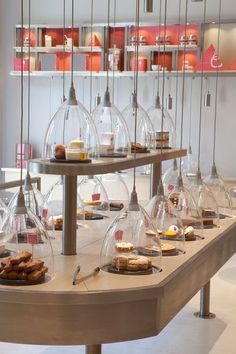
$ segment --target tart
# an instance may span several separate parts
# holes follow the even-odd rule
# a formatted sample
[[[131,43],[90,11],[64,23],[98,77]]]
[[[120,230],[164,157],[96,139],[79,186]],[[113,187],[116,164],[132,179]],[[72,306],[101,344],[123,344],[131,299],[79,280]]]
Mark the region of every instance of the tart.
[[[173,245],[169,243],[162,243],[161,245],[162,253],[164,254],[168,254],[175,253],[176,251],[176,247]]]
[[[126,242],[117,242],[115,245],[116,250],[119,252],[132,252],[134,249],[134,247],[132,243]]]

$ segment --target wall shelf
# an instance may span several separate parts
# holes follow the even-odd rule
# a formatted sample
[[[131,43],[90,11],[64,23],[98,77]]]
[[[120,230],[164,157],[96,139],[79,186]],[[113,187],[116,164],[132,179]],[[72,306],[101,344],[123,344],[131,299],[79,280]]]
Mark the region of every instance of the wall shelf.
[[[30,47],[30,52],[33,53],[38,53],[42,52],[43,53],[47,52],[51,53],[58,52],[63,52],[63,45],[58,45],[60,46],[48,47]],[[94,52],[92,53],[98,52],[102,52],[102,47],[92,46],[94,47],[88,46],[83,46],[77,47],[75,45],[73,49],[74,53],[87,52]],[[65,52],[71,53],[71,47],[69,46],[65,46]],[[22,52],[21,51],[21,47],[14,47],[14,50],[18,53]],[[28,53],[29,52],[29,48],[27,47],[23,47],[23,51],[24,53]]]

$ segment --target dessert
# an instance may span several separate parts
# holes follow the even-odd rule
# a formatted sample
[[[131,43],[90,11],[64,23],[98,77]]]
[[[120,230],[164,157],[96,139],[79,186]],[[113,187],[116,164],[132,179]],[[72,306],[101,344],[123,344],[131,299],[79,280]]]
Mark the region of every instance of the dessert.
[[[87,151],[83,151],[80,149],[70,149],[66,148],[65,151],[65,156],[66,160],[72,160],[76,161],[81,160],[87,160],[89,156],[88,152]]]
[[[151,230],[148,230],[144,233],[148,236],[154,236],[152,237],[157,236],[157,233],[150,229]]]
[[[133,272],[140,271],[144,271],[149,269],[152,265],[152,263],[150,259],[146,257],[142,256],[135,255],[127,256],[121,255],[113,258],[112,262],[112,266],[118,270],[120,270],[125,271],[125,270]]]
[[[194,228],[191,226],[187,226],[189,227],[186,227],[184,231],[185,237],[187,239],[189,239],[195,237],[194,232]]]
[[[134,247],[132,243],[126,242],[117,242],[115,245],[116,250],[119,252],[130,252],[134,250]]]
[[[32,254],[26,251],[24,251],[15,256],[12,256],[2,259],[1,263],[0,272],[0,279],[13,280],[36,281],[41,278],[44,274],[48,272],[48,268],[45,266],[43,261],[39,259],[32,259]]]
[[[173,245],[169,243],[162,243],[161,245],[162,253],[163,255],[168,254],[175,253],[176,251],[176,247]]]
[[[141,144],[136,142],[137,143],[131,142],[131,152],[135,152],[136,151],[138,153],[144,153],[148,152],[148,151],[147,147]]]
[[[203,209],[202,212],[202,217],[207,217],[205,218],[212,217],[212,218],[216,217],[216,214],[214,210],[208,209]]]
[[[84,205],[85,204],[89,206],[97,206],[101,204],[101,200],[95,200],[89,199],[85,199],[84,201]]]
[[[63,218],[62,216],[58,216],[54,218],[54,227],[56,231],[61,231],[63,227]]]
[[[84,142],[83,140],[75,139],[76,140],[71,140],[70,143],[70,148],[73,149],[77,149],[84,148]]]
[[[56,159],[65,159],[65,151],[66,145],[62,144],[57,144],[54,149],[54,155]]]

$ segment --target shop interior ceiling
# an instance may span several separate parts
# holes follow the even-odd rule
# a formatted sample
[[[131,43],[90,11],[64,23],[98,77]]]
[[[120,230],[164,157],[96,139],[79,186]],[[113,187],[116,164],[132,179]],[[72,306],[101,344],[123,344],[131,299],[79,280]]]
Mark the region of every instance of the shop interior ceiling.
[[[32,0],[32,23],[51,24],[58,24],[58,22],[61,18],[61,8],[58,4],[60,0]],[[134,18],[135,0],[117,0],[117,7],[116,22],[133,22]],[[89,23],[90,15],[90,1],[80,0],[75,0],[75,21],[79,20],[80,23]],[[236,20],[236,11],[235,0],[222,0],[222,20]],[[197,0],[189,0],[189,21],[201,21],[202,15],[202,1]],[[144,13],[144,0],[141,0],[140,22],[157,22],[157,16],[159,5],[159,0],[153,0],[153,13]],[[106,14],[107,0],[94,0],[94,17],[97,23],[100,22],[106,22]],[[175,23],[178,16],[178,0],[168,0],[168,23]],[[207,21],[214,21],[218,15],[218,0],[207,0]],[[71,2],[67,1],[67,19],[68,25],[70,20],[70,10]],[[184,19],[184,2],[182,2],[182,22]],[[110,0],[112,8],[114,0]],[[17,2],[17,0],[9,0],[13,2]]]

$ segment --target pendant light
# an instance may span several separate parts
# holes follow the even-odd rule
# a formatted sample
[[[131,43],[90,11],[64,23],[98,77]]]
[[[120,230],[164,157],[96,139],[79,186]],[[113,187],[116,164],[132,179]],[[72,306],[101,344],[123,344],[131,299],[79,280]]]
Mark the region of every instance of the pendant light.
[[[149,274],[161,270],[161,249],[160,242],[153,224],[145,210],[139,205],[136,190],[136,170],[134,167],[133,188],[129,204],[114,220],[107,229],[101,251],[101,266],[107,271],[120,274]],[[139,29],[139,11],[140,1],[136,0],[136,19],[135,24],[138,39]],[[138,107],[136,105],[135,114],[135,121],[134,128],[135,132],[134,137],[134,141],[136,144],[137,118],[137,111]],[[135,78],[135,92],[137,95],[138,83],[138,71],[136,67]],[[135,58],[138,59],[138,42],[135,45]],[[134,152],[134,159],[136,159],[136,149]]]
[[[192,181],[196,176],[196,172],[195,172],[197,164],[197,163],[194,158],[192,148],[192,121],[193,111],[192,107],[193,99],[193,83],[195,79],[194,75],[191,79],[190,90],[190,97],[189,116],[189,129],[188,138],[189,142],[188,143],[188,147],[187,156],[183,158],[182,171],[183,169],[183,175],[186,176],[186,180],[190,185]]]
[[[76,140],[76,148],[81,148],[91,156],[97,156],[99,149],[99,140],[96,127],[88,112],[82,104],[77,100],[74,85],[74,45],[73,41],[74,27],[74,0],[71,1],[72,9],[72,33],[71,56],[71,84],[68,98],[59,108],[50,121],[44,138],[43,151],[43,159],[53,159],[53,161],[58,160],[62,161],[65,157],[65,148],[75,149],[74,140]],[[60,150],[60,156],[57,154],[55,155],[56,150]],[[73,153],[73,150],[68,152]]]
[[[178,211],[172,204],[164,195],[164,189],[162,181],[162,176],[160,179],[156,196],[154,196],[148,204],[146,208],[147,211],[150,216],[153,223],[158,232],[161,241],[162,253],[163,256],[173,256],[181,254],[184,252],[185,238],[183,231],[183,227],[181,219],[179,218]],[[163,133],[164,123],[164,103],[165,81],[165,72],[163,72],[162,91],[162,105],[161,103],[162,111],[161,128],[160,132]],[[164,38],[166,34],[167,14],[167,0],[164,0]],[[163,143],[161,140],[161,156],[160,163],[162,167],[163,153]],[[164,41],[164,48],[163,52],[164,58],[164,65],[165,67],[166,50]]]
[[[172,202],[173,205],[178,211],[184,227],[184,231],[186,239],[188,238],[189,228],[190,227],[192,237],[202,237],[203,226],[202,223],[202,218],[199,210],[193,197],[189,191],[186,187],[183,182],[182,171],[182,158],[180,158],[179,175],[177,179],[176,185],[167,198]],[[183,66],[182,94],[181,111],[181,116],[180,139],[180,150],[182,149],[183,143],[183,134],[184,112],[184,106],[185,84],[185,66]],[[184,31],[186,36],[187,27],[188,9],[188,0],[185,0],[185,14]],[[184,43],[183,52],[183,59],[185,62],[186,50],[186,43]]]
[[[218,89],[219,69],[217,65],[216,70],[216,79],[215,102],[214,122],[213,139],[213,152],[212,156],[213,158],[213,162],[211,172],[211,174],[204,178],[204,182],[212,192],[216,200],[217,204],[220,209],[221,213],[220,217],[226,217],[224,216],[231,213],[232,204],[230,195],[227,189],[223,180],[219,175],[217,171],[216,162],[216,142],[217,124],[218,102]],[[221,19],[222,2],[223,1],[219,0],[219,5],[218,28],[217,49],[219,53],[220,43]]]
[[[175,188],[177,180],[179,174],[179,170],[178,165],[176,157],[174,160],[173,158],[171,165],[165,172],[163,176],[163,180],[164,194],[167,195]],[[176,99],[175,110],[174,133],[173,138],[176,144],[177,142],[175,137],[177,128],[178,114],[178,104],[179,82],[179,71],[178,67],[179,53],[179,42],[178,40],[176,56],[177,57],[176,70],[176,84],[175,93]],[[177,36],[179,39],[180,31],[180,27],[181,5],[181,1],[183,0],[179,0],[178,5],[178,19],[177,27],[178,29]],[[156,102],[156,108],[161,109],[159,93],[159,87],[158,90]],[[161,18],[161,17],[159,17],[159,30],[160,32]],[[160,2],[160,7],[159,14],[161,14],[161,4]],[[165,123],[163,121],[163,127]],[[158,81],[159,83],[159,79],[158,77]],[[166,120],[169,121],[170,123],[170,120]],[[159,76],[159,71],[158,74]],[[170,136],[171,138],[171,133]]]
[[[111,1],[107,0],[107,33],[105,47],[105,54],[106,76],[106,89],[103,100],[93,111],[92,116],[94,123],[97,129],[100,142],[100,150],[99,152],[101,157],[122,157],[126,156],[129,151],[130,145],[130,139],[129,135],[128,128],[119,110],[111,101],[109,86],[109,67],[108,63],[109,47],[109,37],[110,15],[110,2]]]
[[[154,148],[160,148],[162,144],[162,148],[167,148],[167,149],[175,147],[176,143],[176,134],[174,124],[172,119],[167,109],[162,106],[160,96],[160,56],[161,52],[160,47],[160,40],[158,46],[158,59],[157,82],[157,90],[154,104],[147,110],[149,116],[154,128]],[[159,13],[159,37],[160,35],[162,26],[161,25],[162,7],[162,3],[160,0]],[[164,77],[165,67],[164,65],[163,74],[163,81]],[[163,129],[162,133],[161,132],[161,126],[163,122]],[[162,117],[164,113],[164,119],[162,123]],[[164,40],[164,51],[166,43]],[[163,137],[159,135],[163,133]]]
[[[43,204],[43,196],[39,190],[32,184],[31,179],[27,163],[27,170],[24,183],[23,190],[25,201],[26,206],[34,212],[37,216],[41,217],[42,208]],[[31,107],[31,0],[29,0],[28,9],[28,20],[29,18],[28,26],[28,30],[29,34],[28,35],[29,39],[28,54],[28,59],[29,63],[28,70],[28,108],[27,135],[27,145],[30,146],[30,135],[31,111],[30,113]],[[16,205],[16,199],[17,201],[18,192],[10,199],[9,207]]]
[[[199,121],[198,144],[198,166],[196,176],[192,185],[190,188],[190,191],[194,198],[201,213],[203,220],[203,227],[208,228],[215,226],[219,226],[219,213],[217,203],[212,193],[208,187],[203,183],[201,175],[200,163],[201,155],[201,142],[202,124],[203,92],[203,81],[204,77],[203,66],[203,53],[201,53],[201,66],[200,89],[200,101],[199,108],[200,106],[199,116]],[[206,0],[204,0],[203,9],[204,7],[203,14],[203,30],[202,37],[204,42],[206,15]],[[203,44],[204,49],[204,43]]]
[[[210,107],[211,105],[211,95],[209,87],[208,79],[207,75],[205,78],[206,86],[206,91],[204,99],[204,106],[206,107]]]
[[[16,284],[21,285],[35,284],[41,282],[46,282],[50,275],[52,277],[54,273],[53,266],[53,254],[51,244],[47,233],[39,219],[26,205],[22,187],[22,151],[21,152],[21,159],[20,178],[21,184],[15,205],[8,209],[7,213],[2,223],[1,243],[4,242],[8,255],[13,257],[17,255],[29,265],[30,260],[37,260],[38,266],[38,272],[37,274],[21,272],[20,270],[13,272],[15,274],[10,274],[3,270],[0,277],[0,282],[8,285],[12,285]],[[21,0],[21,91],[20,128],[20,135],[21,149],[22,149],[23,137],[24,102],[23,91],[24,87],[23,82],[23,13],[24,13],[23,0]]]

